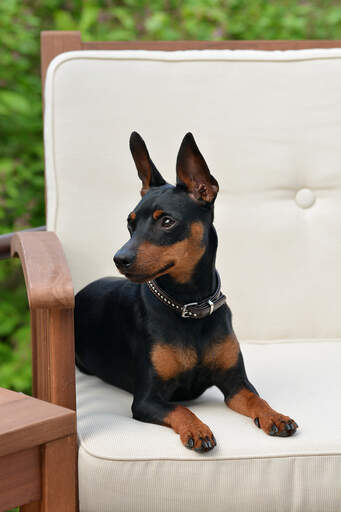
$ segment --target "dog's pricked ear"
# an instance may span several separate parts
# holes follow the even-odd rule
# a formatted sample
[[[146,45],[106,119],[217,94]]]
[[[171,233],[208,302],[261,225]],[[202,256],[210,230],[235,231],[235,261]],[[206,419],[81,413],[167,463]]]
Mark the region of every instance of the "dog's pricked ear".
[[[187,133],[182,142],[178,154],[176,167],[177,177],[177,185],[185,186],[190,196],[195,200],[208,203],[213,203],[219,190],[219,186],[215,178],[211,175],[205,160],[200,152],[192,134],[193,133]]]
[[[138,175],[142,182],[141,196],[144,196],[150,187],[154,187],[163,185],[166,183],[152,161],[150,157],[145,143],[141,136],[136,132],[132,132],[129,143],[131,152],[138,172]]]

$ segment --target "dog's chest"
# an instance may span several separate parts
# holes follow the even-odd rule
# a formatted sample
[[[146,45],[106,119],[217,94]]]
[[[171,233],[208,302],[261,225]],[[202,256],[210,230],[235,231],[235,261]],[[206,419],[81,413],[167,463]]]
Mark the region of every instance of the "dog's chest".
[[[237,363],[239,352],[239,344],[234,335],[232,334],[215,342],[207,344],[203,349],[199,350],[193,346],[180,346],[167,343],[158,342],[153,344],[150,355],[151,362],[155,371],[160,378],[164,381],[177,378],[184,373],[202,369],[205,373],[230,369]]]

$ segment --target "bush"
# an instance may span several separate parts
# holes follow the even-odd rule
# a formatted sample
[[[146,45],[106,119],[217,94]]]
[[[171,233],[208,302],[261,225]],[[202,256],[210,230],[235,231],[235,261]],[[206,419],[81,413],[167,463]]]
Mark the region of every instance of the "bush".
[[[81,30],[83,40],[182,39],[341,39],[341,7],[337,1],[319,0],[280,0],[273,2],[261,0],[78,0],[5,0],[0,3],[0,135],[0,234],[44,224],[44,191],[39,40],[40,30]],[[20,266],[17,261],[0,262],[0,386],[30,392],[29,317]]]

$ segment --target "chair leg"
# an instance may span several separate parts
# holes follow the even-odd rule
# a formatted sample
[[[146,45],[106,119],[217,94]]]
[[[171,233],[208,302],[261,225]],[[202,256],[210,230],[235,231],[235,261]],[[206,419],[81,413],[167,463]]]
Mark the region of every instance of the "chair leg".
[[[77,444],[76,435],[72,435],[67,437],[50,442],[42,447],[42,468],[41,501],[24,505],[20,507],[20,512],[78,512],[77,473]]]
[[[42,458],[42,487],[41,512],[76,512],[77,508],[76,499],[76,464],[77,444],[76,435],[72,435],[46,444],[43,449]]]

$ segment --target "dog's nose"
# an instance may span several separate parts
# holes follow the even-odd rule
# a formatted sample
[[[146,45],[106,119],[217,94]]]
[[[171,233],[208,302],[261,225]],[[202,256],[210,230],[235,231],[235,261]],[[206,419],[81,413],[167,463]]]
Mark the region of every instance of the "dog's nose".
[[[133,255],[126,252],[122,253],[120,252],[122,251],[118,251],[113,258],[114,262],[118,268],[125,269],[129,268],[132,264],[134,259]]]

